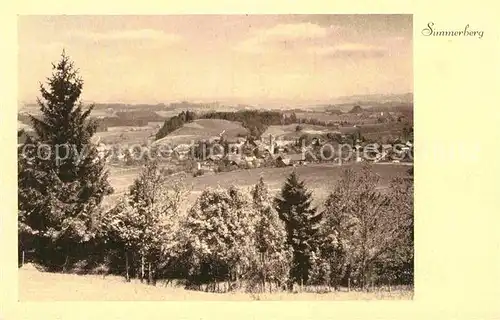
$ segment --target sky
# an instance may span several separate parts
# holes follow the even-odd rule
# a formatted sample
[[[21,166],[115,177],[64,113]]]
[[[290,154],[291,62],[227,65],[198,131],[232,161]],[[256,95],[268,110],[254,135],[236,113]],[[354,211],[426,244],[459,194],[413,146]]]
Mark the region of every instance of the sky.
[[[18,35],[19,101],[34,102],[39,95],[39,86],[51,73],[51,63],[58,61],[63,48],[79,70],[84,82],[82,100],[98,102],[155,103],[174,101],[214,101],[233,100],[242,103],[263,103],[279,100],[301,101],[326,100],[341,96],[372,94],[393,94],[413,92],[412,15],[179,15],[157,16],[18,16]]]

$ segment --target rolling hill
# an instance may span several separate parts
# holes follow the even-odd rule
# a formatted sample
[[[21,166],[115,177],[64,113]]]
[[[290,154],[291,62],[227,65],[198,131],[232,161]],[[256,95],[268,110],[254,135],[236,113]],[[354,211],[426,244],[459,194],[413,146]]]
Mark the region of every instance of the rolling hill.
[[[190,144],[191,142],[210,138],[216,136],[223,132],[226,139],[232,139],[237,137],[240,135],[245,135],[249,132],[239,123],[225,120],[215,119],[200,119],[189,123],[184,124],[182,127],[172,132],[163,138],[154,142],[155,145],[162,144],[171,144],[175,145],[180,144]]]

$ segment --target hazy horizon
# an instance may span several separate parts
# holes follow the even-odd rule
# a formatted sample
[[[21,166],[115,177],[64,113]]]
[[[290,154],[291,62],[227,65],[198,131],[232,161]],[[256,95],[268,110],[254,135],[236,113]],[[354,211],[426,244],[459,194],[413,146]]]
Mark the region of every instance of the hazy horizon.
[[[51,63],[58,60],[63,48],[74,62],[84,80],[82,100],[100,103],[155,104],[175,101],[237,103],[254,105],[278,103],[285,100],[292,104],[323,102],[354,95],[387,94],[404,94],[413,92],[412,15],[196,15],[180,16],[19,16],[19,100],[28,103],[35,101],[39,94],[39,82],[44,82],[51,73]]]
[[[229,106],[236,107],[240,105],[242,106],[265,107],[274,108],[282,106],[299,107],[316,106],[330,104],[334,105],[337,104],[341,105],[346,104],[361,104],[374,101],[381,102],[380,99],[385,98],[389,101],[394,102],[403,97],[402,102],[413,101],[413,91],[399,94],[387,93],[363,95],[356,95],[335,97],[323,100],[314,99],[304,100],[298,100],[278,99],[262,101],[258,101],[258,99],[251,100],[251,98],[220,98],[212,100],[208,99],[200,99],[192,98],[167,100],[156,102],[147,102],[135,101],[131,102],[121,101],[107,101],[81,100],[85,104],[120,104],[133,106],[136,105],[154,105],[163,104],[167,106],[170,104],[181,103],[185,102],[195,104],[219,104],[222,106]],[[37,105],[37,100],[26,101],[18,100],[19,107]],[[411,94],[411,99],[403,98]]]

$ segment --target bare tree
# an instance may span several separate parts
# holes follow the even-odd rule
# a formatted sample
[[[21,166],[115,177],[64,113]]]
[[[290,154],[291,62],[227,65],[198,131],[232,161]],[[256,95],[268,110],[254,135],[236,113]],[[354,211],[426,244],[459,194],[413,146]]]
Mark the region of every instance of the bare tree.
[[[371,169],[369,165],[365,165],[361,170],[347,169],[335,189],[330,195],[325,205],[325,225],[331,227],[330,240],[337,246],[341,245],[345,251],[347,264],[351,270],[346,276],[352,277],[365,289],[370,282],[374,280],[376,263],[384,259],[398,240],[400,236],[400,224],[395,222],[399,213],[391,207],[391,200],[390,196],[377,190],[379,178]]]

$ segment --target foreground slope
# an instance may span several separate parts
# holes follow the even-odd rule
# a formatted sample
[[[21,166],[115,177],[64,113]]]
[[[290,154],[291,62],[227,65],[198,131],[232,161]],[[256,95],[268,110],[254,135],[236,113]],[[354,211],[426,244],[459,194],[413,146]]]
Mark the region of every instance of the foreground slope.
[[[149,286],[136,281],[127,284],[123,278],[115,276],[81,275],[48,273],[39,271],[30,264],[19,269],[19,301],[138,301],[199,300],[323,300],[368,300],[372,299],[407,300],[412,299],[412,290],[401,290],[366,292],[348,292],[344,291],[327,293],[322,294],[305,292],[296,294],[283,292],[278,293],[248,294],[243,292],[227,293],[211,293],[187,290],[180,286],[165,285]]]

